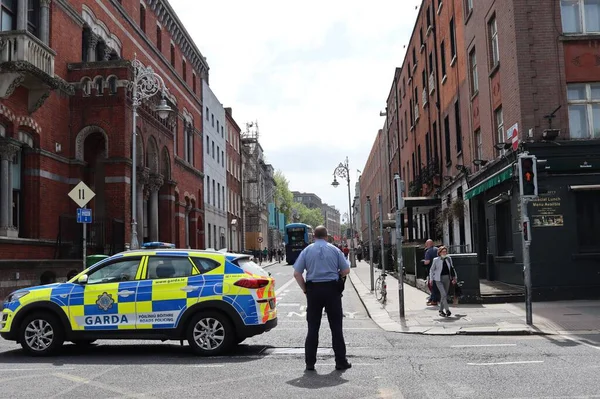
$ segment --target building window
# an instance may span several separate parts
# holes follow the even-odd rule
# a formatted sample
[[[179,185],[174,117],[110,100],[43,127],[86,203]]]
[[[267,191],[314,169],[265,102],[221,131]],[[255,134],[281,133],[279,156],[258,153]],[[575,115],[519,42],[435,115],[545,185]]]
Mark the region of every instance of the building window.
[[[600,252],[600,192],[596,191],[591,191],[587,192],[576,192],[577,225],[579,252]]]
[[[144,5],[140,4],[140,26],[141,30],[145,33],[146,31],[146,7],[145,9]]]
[[[214,160],[215,154],[215,143],[216,142],[212,141],[212,156]]]
[[[220,157],[221,151],[220,153],[220,148],[221,147],[217,146],[217,163],[220,163]]]
[[[456,101],[454,105],[456,134],[456,138],[457,142],[456,145],[456,149],[458,154],[462,152],[462,132],[460,110],[460,105],[459,101]]]
[[[207,247],[210,248],[211,246],[212,238],[211,233],[212,235],[212,227],[211,223],[208,223],[208,234]]]
[[[455,22],[453,17],[450,21],[450,33],[449,31],[450,37],[450,42],[451,58],[451,62],[455,59],[457,55],[456,41]]]
[[[475,151],[475,159],[483,160],[483,148],[481,130],[479,129],[475,132],[474,137],[474,141],[476,146]]]
[[[214,179],[212,182],[212,189],[213,193],[212,200],[212,205],[215,206],[216,204],[216,182]]]
[[[494,114],[495,124],[497,131],[497,142],[498,144],[506,142],[504,130],[503,111],[502,107],[501,107],[496,110]],[[499,150],[500,155],[501,154],[505,154],[505,150]]]
[[[0,31],[10,31],[16,29],[16,20],[17,0],[1,0],[0,11]]]
[[[596,33],[600,32],[600,1],[596,0],[561,0],[561,5],[562,25],[564,33]]]
[[[478,93],[478,77],[477,62],[476,53],[475,49],[472,49],[469,55],[469,66],[471,74],[471,87],[470,85],[471,91],[471,96],[473,96]]]
[[[185,60],[183,60],[182,63],[182,75],[184,82],[188,83],[187,82],[187,64]]]
[[[215,125],[214,114],[211,114],[211,124],[213,128]]]
[[[205,111],[206,115],[206,120],[209,121],[209,109],[210,108],[206,107],[206,113]]]
[[[156,29],[157,41],[157,46],[158,50],[162,52],[162,31],[161,27],[157,25]]]
[[[450,139],[451,141],[450,127],[449,116],[444,117],[445,143],[446,163],[448,166],[451,162],[451,144]]]
[[[221,190],[223,201],[223,210],[226,210],[226,199],[224,185],[222,188],[221,186]]]
[[[446,64],[445,47],[445,43],[443,40],[440,45],[440,54],[441,66],[442,78],[445,78],[446,76]]]
[[[496,205],[496,222],[498,255],[500,256],[513,255],[512,222],[511,201],[507,201],[500,204]]]
[[[465,11],[466,11],[465,15],[467,16],[472,12],[473,8],[473,0],[465,0]]]
[[[195,73],[196,72],[193,72],[192,77],[192,85],[194,94],[197,94],[197,77]]]
[[[211,155],[210,154],[210,139],[208,135],[206,137],[206,146],[207,154]]]
[[[174,68],[175,66],[175,47],[173,43],[172,42],[170,48],[171,64]]]
[[[600,83],[592,83],[590,84],[569,84],[567,88],[569,117],[570,139],[600,138]]]
[[[221,162],[223,167],[225,166],[224,163],[225,158],[224,155],[224,151],[221,151]]]
[[[206,202],[210,204],[211,192],[210,182],[211,182],[210,178],[207,174],[206,179],[207,177],[207,184],[206,182],[207,190],[207,195]]]
[[[188,124],[187,126],[185,139],[187,144],[187,151],[185,154],[186,157],[186,161],[193,165],[194,161],[194,130],[192,125]]]
[[[28,8],[27,12],[28,24],[28,31],[34,35],[38,37],[39,29],[38,31],[39,21],[39,9],[40,7],[39,0],[28,0],[27,4]],[[1,2],[4,3],[4,1]]]
[[[490,68],[493,69],[498,65],[499,61],[499,47],[497,25],[496,16],[494,16],[488,24],[489,37],[490,43],[490,60],[491,64]]]
[[[217,183],[217,196],[218,200],[217,205],[220,210],[221,207],[221,187],[220,183]]]
[[[221,126],[221,135],[223,139],[224,137],[224,133],[223,126]]]
[[[113,95],[117,93],[117,78],[113,76],[108,78],[108,82],[109,92],[112,96]]]

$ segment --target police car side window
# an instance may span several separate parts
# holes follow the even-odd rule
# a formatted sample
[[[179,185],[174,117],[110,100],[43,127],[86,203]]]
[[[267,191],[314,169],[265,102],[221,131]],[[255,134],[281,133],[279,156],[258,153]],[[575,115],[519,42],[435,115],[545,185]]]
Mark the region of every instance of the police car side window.
[[[196,257],[191,258],[193,259],[194,263],[201,274],[203,274],[215,269],[219,267],[220,263],[214,260],[206,258]]]
[[[187,257],[150,257],[148,260],[148,279],[163,279],[184,277],[188,277],[192,275],[192,264]]]
[[[131,260],[122,260],[107,265],[89,274],[87,284],[95,284],[117,282],[135,280],[138,268],[140,262],[139,259],[133,259]]]

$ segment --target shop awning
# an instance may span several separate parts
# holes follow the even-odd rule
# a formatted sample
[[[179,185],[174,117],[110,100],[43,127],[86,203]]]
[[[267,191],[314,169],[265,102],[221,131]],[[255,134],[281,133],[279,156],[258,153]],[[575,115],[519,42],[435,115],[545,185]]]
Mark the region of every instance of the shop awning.
[[[492,175],[483,181],[472,187],[465,192],[464,199],[468,200],[509,179],[513,177],[513,164],[511,164],[506,167]]]

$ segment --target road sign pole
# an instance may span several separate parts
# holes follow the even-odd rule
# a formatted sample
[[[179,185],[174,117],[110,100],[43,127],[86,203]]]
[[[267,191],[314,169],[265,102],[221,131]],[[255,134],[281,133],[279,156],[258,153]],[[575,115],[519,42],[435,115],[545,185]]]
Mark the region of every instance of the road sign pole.
[[[82,223],[83,229],[83,238],[82,242],[83,246],[82,253],[83,251],[83,269],[87,268],[86,267],[87,247],[87,223]],[[82,209],[87,209],[85,208],[84,208]]]
[[[396,211],[396,236],[397,258],[397,262],[399,286],[399,312],[401,320],[405,318],[405,306],[403,284],[404,286],[404,278],[403,261],[402,246],[403,236],[402,238],[401,215],[401,211],[404,207],[403,193],[404,189],[404,182],[400,178],[400,174],[395,174],[394,179],[396,183],[397,208]]]
[[[373,252],[373,248],[372,227],[373,229],[372,222],[372,216],[371,201],[370,196],[367,196],[367,205],[366,203],[367,211],[368,238],[369,240],[369,252],[370,274],[370,278],[371,292],[375,291],[374,290],[374,275]]]
[[[383,225],[383,214],[382,197],[380,193],[378,196],[378,206],[380,226],[380,263],[382,271],[383,273],[385,270],[385,253],[384,238],[383,234],[384,230]]]

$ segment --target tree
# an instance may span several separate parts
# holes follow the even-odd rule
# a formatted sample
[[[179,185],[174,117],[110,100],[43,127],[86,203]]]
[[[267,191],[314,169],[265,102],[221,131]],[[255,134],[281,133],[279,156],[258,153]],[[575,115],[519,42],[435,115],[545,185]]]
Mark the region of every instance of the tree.
[[[274,195],[274,201],[276,206],[280,212],[284,214],[287,220],[291,221],[293,201],[293,195],[289,189],[289,182],[281,170],[277,170],[274,175],[274,179],[276,184]]]
[[[323,215],[320,209],[310,209],[303,204],[294,202],[292,205],[292,208],[297,216],[296,222],[303,223],[310,225],[314,228],[324,223]]]

